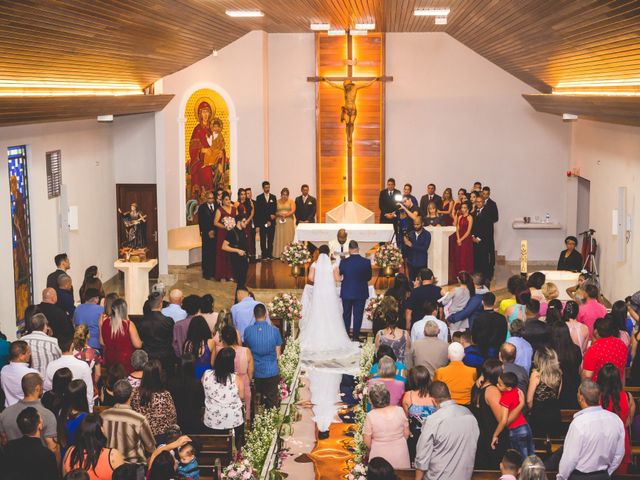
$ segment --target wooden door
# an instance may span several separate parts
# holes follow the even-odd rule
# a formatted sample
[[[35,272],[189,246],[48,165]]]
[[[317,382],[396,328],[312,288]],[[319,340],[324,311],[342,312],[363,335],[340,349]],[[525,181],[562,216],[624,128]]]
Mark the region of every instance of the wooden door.
[[[146,229],[146,245],[148,249],[148,258],[158,258],[158,231],[157,208],[157,193],[156,184],[116,184],[117,207],[124,212],[129,211],[131,203],[137,203],[140,211],[147,216]],[[118,232],[118,246],[122,245],[125,237],[124,227],[121,216],[118,214],[117,218]],[[157,278],[159,271],[157,265],[150,273],[150,278]]]

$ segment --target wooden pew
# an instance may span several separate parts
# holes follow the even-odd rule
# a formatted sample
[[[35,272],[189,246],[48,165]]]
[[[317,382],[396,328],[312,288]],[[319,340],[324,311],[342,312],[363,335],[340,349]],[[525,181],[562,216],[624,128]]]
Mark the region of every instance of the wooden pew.
[[[223,469],[232,462],[233,456],[233,441],[234,439],[233,432],[225,435],[203,434],[187,434],[192,440],[198,452],[197,457],[201,476],[211,478],[221,478]]]

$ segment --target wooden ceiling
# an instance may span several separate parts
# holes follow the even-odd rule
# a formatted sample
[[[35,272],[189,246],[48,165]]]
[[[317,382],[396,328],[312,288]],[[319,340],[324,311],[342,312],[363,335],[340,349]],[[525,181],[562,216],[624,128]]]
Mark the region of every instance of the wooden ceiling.
[[[260,29],[269,32],[308,32],[310,21],[330,22],[333,26],[347,28],[360,21],[375,21],[378,31],[398,32],[444,31],[507,71],[545,94],[561,82],[621,79],[640,79],[640,3],[636,0],[213,0],[104,0],[93,2],[70,0],[6,0],[0,10],[0,80],[90,82],[136,85],[142,88],[160,78],[187,66],[223,47],[251,30]],[[415,17],[412,10],[418,7],[449,7],[451,11],[447,26],[435,26],[433,18]],[[231,18],[225,15],[225,10],[258,8],[265,12],[265,17],[257,19]]]

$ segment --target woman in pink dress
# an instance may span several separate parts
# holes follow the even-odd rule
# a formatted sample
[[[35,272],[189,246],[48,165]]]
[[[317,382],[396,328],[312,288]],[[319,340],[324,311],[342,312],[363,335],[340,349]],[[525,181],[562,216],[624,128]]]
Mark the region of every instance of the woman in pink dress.
[[[452,226],[453,222],[454,202],[452,196],[452,189],[448,187],[444,190],[442,197],[442,201],[441,210],[437,211],[442,216],[445,226]]]
[[[232,326],[227,325],[223,327],[221,332],[222,348],[231,347],[235,352],[235,357],[234,361],[235,373],[240,379],[245,386],[244,395],[245,419],[249,421],[251,410],[251,392],[250,385],[254,370],[253,358],[250,350],[246,347],[238,345],[238,337],[237,330]],[[212,367],[215,367],[215,356],[212,356]]]
[[[388,461],[395,469],[410,468],[410,461],[407,440],[410,433],[408,420],[402,407],[395,405],[390,405],[390,395],[384,383],[370,386],[369,397],[374,409],[367,414],[364,425],[363,434],[365,443],[369,449],[369,458],[381,457]]]
[[[470,272],[474,272],[473,245],[471,235],[473,219],[469,214],[469,206],[468,202],[462,202],[460,209],[460,213],[456,218],[456,233],[450,237],[449,275],[449,279],[455,279],[457,274],[462,271]]]
[[[225,191],[222,195],[221,205],[216,211],[214,220],[214,224],[216,228],[216,248],[215,279],[221,281],[231,280],[233,276],[229,253],[222,251],[222,246],[229,230],[235,227],[235,218],[237,214],[236,209],[232,204],[229,193]],[[225,226],[225,218],[230,218],[227,220],[229,226]]]

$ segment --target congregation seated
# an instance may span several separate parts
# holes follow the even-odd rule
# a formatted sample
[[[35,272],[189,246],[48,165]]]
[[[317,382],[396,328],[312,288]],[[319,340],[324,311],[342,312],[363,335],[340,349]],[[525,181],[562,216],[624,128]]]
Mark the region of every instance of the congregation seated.
[[[369,388],[376,384],[384,384],[389,392],[390,396],[390,404],[397,406],[401,404],[405,389],[404,381],[396,379],[396,365],[392,358],[385,356],[378,361],[379,367],[376,375],[368,381]]]
[[[425,366],[432,376],[438,368],[445,366],[448,362],[447,352],[448,346],[446,342],[437,338],[440,330],[438,325],[432,321],[426,321],[424,328],[424,332],[425,338],[416,341],[412,346],[407,360],[407,364],[410,368],[414,366],[421,365]]]
[[[447,342],[449,338],[449,329],[446,323],[434,316],[437,314],[438,308],[437,304],[428,300],[424,302],[423,309],[425,316],[420,320],[414,323],[411,329],[411,343],[424,337],[424,326],[427,321],[430,320],[436,323],[439,328],[439,332],[437,338],[445,342]]]
[[[434,377],[434,381],[440,381],[446,384],[450,393],[450,398],[460,405],[470,405],[471,401],[471,391],[477,378],[476,369],[465,365],[463,361],[465,355],[464,348],[459,342],[453,342],[448,347],[448,356],[449,364],[435,370]]]
[[[404,363],[406,352],[410,350],[411,346],[411,341],[409,332],[398,327],[399,318],[397,312],[392,310],[386,313],[385,318],[385,328],[377,333],[375,340],[375,344],[376,348],[382,344],[389,345],[393,350],[398,361]]]
[[[395,363],[396,373],[395,378],[403,382],[407,382],[407,374],[408,370],[405,364],[402,362],[397,361],[394,350],[388,345],[382,344],[377,348],[376,353],[374,357],[374,362],[370,370],[370,374],[374,377],[378,375],[379,366],[379,362],[382,357],[387,356],[392,359]]]

